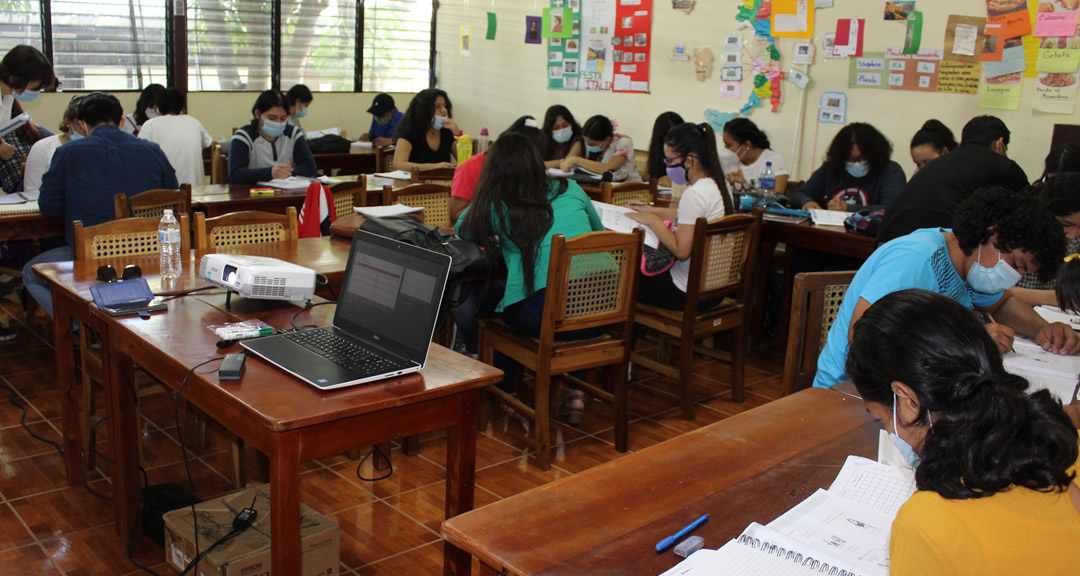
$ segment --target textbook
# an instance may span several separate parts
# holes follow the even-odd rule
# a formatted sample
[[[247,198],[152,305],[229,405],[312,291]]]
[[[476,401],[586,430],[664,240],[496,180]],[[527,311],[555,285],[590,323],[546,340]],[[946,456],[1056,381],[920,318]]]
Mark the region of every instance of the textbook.
[[[753,522],[737,537],[716,550],[700,550],[661,576],[732,576],[765,574],[774,575],[845,574],[851,576],[889,576],[889,540],[892,522],[900,508],[916,490],[913,472],[857,456],[848,456],[842,469],[828,490],[819,490],[766,526]]]
[[[844,221],[850,214],[845,211],[823,210],[817,209],[809,210],[811,219],[815,225],[822,226],[844,227]]]
[[[1044,350],[1032,340],[1017,335],[1013,343],[1013,350],[1003,355],[1003,363],[1006,370],[1013,374],[1021,376],[1028,380],[1030,391],[1048,389],[1054,396],[1065,404],[1071,403],[1078,395],[1078,375],[1080,375],[1080,356],[1063,356]]]
[[[576,167],[571,171],[566,171],[556,168],[549,168],[547,171],[549,177],[558,178],[570,178],[579,179],[585,181],[598,181],[602,180],[602,175],[585,169],[580,167]]]
[[[6,121],[0,123],[0,136],[4,136],[30,121],[31,117],[28,113],[24,112],[17,116]]]
[[[608,230],[624,233],[631,233],[638,228],[642,228],[645,232],[644,244],[653,248],[658,248],[659,240],[651,229],[627,217],[626,214],[635,211],[629,208],[622,207],[593,200],[592,203],[604,226]]]

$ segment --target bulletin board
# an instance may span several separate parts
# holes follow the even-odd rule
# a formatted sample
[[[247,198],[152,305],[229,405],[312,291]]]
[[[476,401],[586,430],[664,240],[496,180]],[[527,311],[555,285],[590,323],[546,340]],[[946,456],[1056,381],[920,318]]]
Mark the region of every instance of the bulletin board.
[[[548,88],[554,90],[579,90],[584,91],[648,93],[653,11],[653,0],[550,0],[550,9],[569,9],[572,13],[572,27],[569,38],[548,38]]]

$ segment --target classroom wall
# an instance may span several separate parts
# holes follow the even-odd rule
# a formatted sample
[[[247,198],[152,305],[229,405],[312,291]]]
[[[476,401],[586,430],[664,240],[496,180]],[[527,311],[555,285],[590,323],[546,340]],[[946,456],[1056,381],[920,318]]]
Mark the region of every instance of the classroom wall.
[[[231,130],[249,122],[252,108],[258,92],[193,92],[188,94],[188,109],[190,114],[199,119],[214,139],[226,139],[232,136]],[[321,93],[317,92],[311,108],[301,123],[308,131],[341,126],[350,136],[357,137],[370,127],[371,115],[366,112],[375,94],[371,93]],[[35,121],[55,131],[63,112],[75,92],[44,93],[32,103],[24,105]],[[133,109],[139,96],[138,92],[116,92],[117,97],[128,114]],[[395,104],[403,111],[407,106],[413,95],[393,93]]]
[[[601,112],[617,119],[620,131],[632,137],[637,148],[646,150],[654,117],[666,110],[675,110],[688,120],[703,121],[706,107],[733,113],[741,107],[752,86],[752,78],[744,73],[742,101],[719,99],[719,61],[723,36],[735,33],[735,15],[742,0],[699,0],[690,16],[673,10],[667,0],[653,0],[654,15],[650,73],[650,95],[552,91],[546,89],[546,44],[524,44],[525,15],[540,15],[549,2],[542,0],[441,0],[437,23],[437,84],[450,94],[459,126],[475,135],[483,125],[496,134],[523,113],[541,117],[549,104],[565,103],[580,121]],[[762,107],[751,111],[750,118],[769,134],[774,148],[792,164],[797,153],[800,166],[794,179],[806,179],[819,164],[829,143],[841,126],[815,122],[821,92],[835,89],[848,93],[848,121],[871,122],[890,138],[895,148],[894,157],[910,176],[915,169],[907,149],[912,136],[926,118],[937,117],[952,129],[959,141],[962,126],[974,115],[993,114],[1002,118],[1013,132],[1009,153],[1033,179],[1040,176],[1054,123],[1078,123],[1078,115],[1054,115],[1030,110],[1034,79],[1025,79],[1021,108],[1015,112],[981,109],[978,96],[869,89],[848,89],[848,60],[826,60],[820,55],[823,34],[835,31],[837,18],[866,18],[865,51],[882,51],[887,46],[902,46],[906,29],[905,24],[883,21],[884,0],[836,0],[833,8],[817,10],[814,38],[816,63],[810,66],[805,115],[799,119],[800,90],[785,80],[784,97],[779,114]],[[945,22],[949,13],[986,16],[986,0],[918,0],[917,7],[924,12],[923,49],[943,49]],[[688,51],[708,45],[718,61],[712,75],[704,84],[696,80],[693,63],[669,61],[672,46],[683,41]],[[461,56],[458,49],[459,27],[469,23],[472,35],[470,56]],[[484,40],[489,9],[498,14],[497,38],[492,41]],[[784,71],[791,70],[791,38],[779,41]],[[796,128],[802,126],[804,135],[801,147],[794,143]],[[750,39],[750,30],[737,32]]]

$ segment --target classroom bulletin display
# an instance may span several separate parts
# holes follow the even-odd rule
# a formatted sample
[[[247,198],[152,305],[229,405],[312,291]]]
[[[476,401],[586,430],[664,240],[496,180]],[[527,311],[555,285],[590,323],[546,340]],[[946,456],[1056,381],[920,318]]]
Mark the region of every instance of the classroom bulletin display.
[[[545,12],[567,14],[572,23],[568,31],[564,28],[561,33],[570,35],[559,38],[548,36],[548,88],[554,90],[649,93],[649,75],[652,17],[652,0],[551,0],[550,7]]]

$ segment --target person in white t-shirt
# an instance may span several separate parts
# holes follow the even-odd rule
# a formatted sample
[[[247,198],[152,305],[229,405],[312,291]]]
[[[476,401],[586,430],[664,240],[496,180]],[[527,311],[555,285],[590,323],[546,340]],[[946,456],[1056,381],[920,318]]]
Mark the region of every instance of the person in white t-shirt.
[[[723,134],[724,147],[740,160],[737,169],[725,172],[727,180],[734,186],[748,185],[755,189],[769,162],[775,178],[775,194],[785,194],[789,173],[781,156],[772,149],[768,137],[749,119],[740,117],[732,119],[724,125]]]
[[[698,217],[712,221],[734,212],[732,201],[726,188],[717,149],[715,133],[708,124],[683,123],[670,129],[664,140],[664,159],[667,173],[673,184],[690,185],[683,193],[678,208],[662,208],[630,204],[637,212],[627,216],[649,227],[657,236],[659,240],[676,258],[674,265],[666,272],[653,276],[641,275],[638,288],[638,301],[650,305],[675,310],[684,310],[694,230]],[[663,222],[674,221],[677,227],[673,233]]]
[[[134,111],[124,116],[119,126],[122,131],[137,136],[143,124],[158,115],[154,109],[157,97],[166,88],[162,85],[157,83],[153,83],[146,86],[141,92],[136,104]]]
[[[74,96],[70,102],[61,120],[59,127],[60,133],[40,140],[31,147],[26,159],[23,182],[24,186],[24,193],[36,194],[40,187],[43,176],[50,168],[54,152],[62,145],[85,136],[76,120],[78,105],[82,98],[81,96]]]
[[[175,88],[167,88],[159,93],[156,99],[155,110],[157,115],[144,123],[137,137],[157,143],[162,149],[176,173],[178,182],[200,186],[204,184],[205,173],[203,155],[203,149],[212,145],[212,139],[201,123],[193,117],[182,113],[186,106],[185,95]]]

